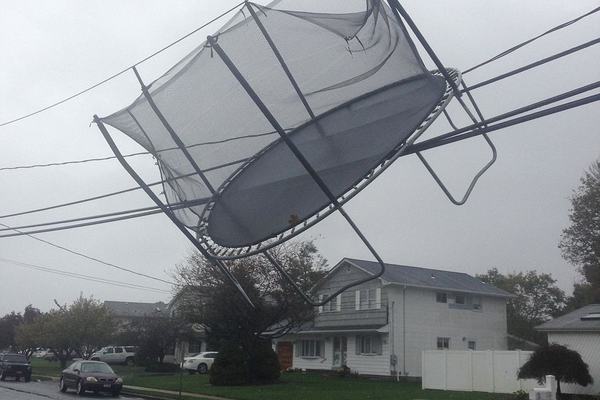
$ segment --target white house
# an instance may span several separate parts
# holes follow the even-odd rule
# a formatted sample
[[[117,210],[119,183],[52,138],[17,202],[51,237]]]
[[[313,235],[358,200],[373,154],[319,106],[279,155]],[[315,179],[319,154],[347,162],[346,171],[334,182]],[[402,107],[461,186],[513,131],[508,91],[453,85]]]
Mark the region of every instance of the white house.
[[[440,349],[465,350],[505,350],[507,346],[506,302],[512,295],[464,273],[388,264],[383,277],[350,289],[319,309],[313,322],[279,340],[277,347],[281,359],[291,359],[292,368],[329,370],[345,366],[360,374],[389,376],[398,375],[421,377],[421,358],[423,350]],[[316,293],[322,298],[347,283],[377,273],[379,265],[374,262],[344,258],[315,287]]]
[[[591,304],[540,325],[535,329],[547,333],[549,343],[556,343],[567,347],[578,352],[581,356],[584,362],[588,365],[590,374],[594,379],[594,383],[585,387],[571,384],[561,384],[561,389],[564,393],[597,395],[600,391],[600,304]]]

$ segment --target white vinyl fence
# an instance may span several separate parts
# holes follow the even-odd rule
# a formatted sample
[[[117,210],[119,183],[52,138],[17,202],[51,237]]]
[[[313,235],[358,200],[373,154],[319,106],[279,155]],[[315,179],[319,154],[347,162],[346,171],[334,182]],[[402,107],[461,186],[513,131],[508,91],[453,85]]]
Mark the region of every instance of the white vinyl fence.
[[[517,380],[517,371],[528,359],[532,352],[526,351],[465,351],[434,350],[422,352],[422,388],[427,389],[435,389],[457,391],[475,391],[497,393],[512,393],[519,390],[529,391],[538,384],[535,380]]]

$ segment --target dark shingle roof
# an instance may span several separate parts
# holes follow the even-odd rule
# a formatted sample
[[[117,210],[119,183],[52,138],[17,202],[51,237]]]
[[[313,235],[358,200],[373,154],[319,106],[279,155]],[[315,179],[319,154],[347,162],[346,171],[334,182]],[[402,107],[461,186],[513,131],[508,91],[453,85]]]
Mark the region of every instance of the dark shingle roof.
[[[535,328],[540,331],[596,331],[600,332],[600,304],[591,304],[578,309],[562,316],[549,321]],[[591,314],[597,314],[596,318],[585,319],[585,317]]]
[[[386,270],[382,278],[387,282],[409,286],[446,290],[502,297],[512,297],[513,295],[508,292],[485,283],[465,273],[393,264],[386,264]],[[367,273],[374,274],[378,272],[380,267],[377,262],[346,258],[344,260],[366,271]]]
[[[157,316],[161,315],[168,316],[168,308],[166,304],[162,302],[154,303],[131,302],[109,301],[105,301],[104,304],[113,315],[117,317],[127,317],[129,318],[134,317]]]

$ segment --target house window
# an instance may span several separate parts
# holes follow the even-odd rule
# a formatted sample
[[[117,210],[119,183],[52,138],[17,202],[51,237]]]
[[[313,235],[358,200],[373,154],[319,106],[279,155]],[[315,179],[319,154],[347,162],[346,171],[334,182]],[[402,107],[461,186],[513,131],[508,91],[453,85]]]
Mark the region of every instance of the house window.
[[[465,304],[465,295],[461,294],[456,294],[455,297],[455,303],[457,304],[461,304],[461,305]]]
[[[300,357],[318,357],[322,356],[322,346],[320,341],[316,340],[300,340],[299,353]]]
[[[319,312],[330,312],[341,311],[341,294],[340,294],[330,301],[323,305],[324,306],[319,307]],[[330,295],[327,294],[323,294],[319,296],[319,301],[321,301]]]
[[[199,353],[201,352],[201,348],[202,342],[200,341],[192,340],[191,342],[190,340],[188,351],[190,353]]]
[[[472,350],[476,350],[476,341],[468,341],[468,349]]]
[[[436,302],[439,303],[447,303],[447,293],[437,292],[436,295]]]
[[[437,340],[437,349],[440,350],[445,350],[449,349],[450,338],[446,337],[438,337]]]
[[[471,300],[473,310],[481,310],[481,297],[479,296],[473,296]]]
[[[356,291],[356,310],[380,309],[381,305],[381,288],[370,288],[368,289],[362,289]]]
[[[356,353],[366,355],[382,354],[382,341],[380,336],[376,335],[362,335],[356,337]]]

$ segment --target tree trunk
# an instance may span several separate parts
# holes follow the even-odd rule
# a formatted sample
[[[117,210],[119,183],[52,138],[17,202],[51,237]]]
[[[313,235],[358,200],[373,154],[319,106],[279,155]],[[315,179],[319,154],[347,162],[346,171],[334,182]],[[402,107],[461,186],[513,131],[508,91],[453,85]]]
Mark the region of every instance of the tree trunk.
[[[557,399],[560,400],[562,399],[562,396],[560,384],[560,380],[557,379],[557,390],[556,395],[557,393]]]

